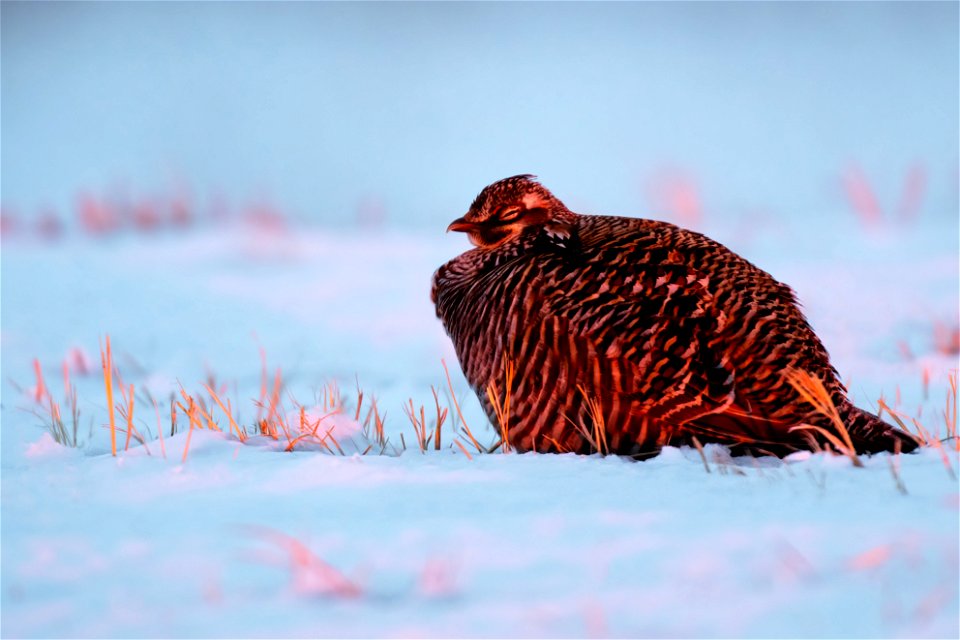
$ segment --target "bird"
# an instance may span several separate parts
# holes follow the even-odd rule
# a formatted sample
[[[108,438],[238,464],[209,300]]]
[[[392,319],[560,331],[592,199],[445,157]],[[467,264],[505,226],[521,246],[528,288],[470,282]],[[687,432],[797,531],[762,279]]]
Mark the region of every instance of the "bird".
[[[614,454],[641,459],[656,456],[664,447],[721,443],[735,455],[787,455],[798,450],[847,449],[847,454],[914,451],[921,442],[851,403],[826,350],[802,312],[793,290],[730,249],[698,232],[658,220],[574,213],[529,173],[496,181],[480,191],[465,215],[451,222],[446,230],[465,233],[474,247],[435,270],[430,294],[436,313],[451,341],[464,374],[492,424],[499,430],[504,450],[547,453]]]

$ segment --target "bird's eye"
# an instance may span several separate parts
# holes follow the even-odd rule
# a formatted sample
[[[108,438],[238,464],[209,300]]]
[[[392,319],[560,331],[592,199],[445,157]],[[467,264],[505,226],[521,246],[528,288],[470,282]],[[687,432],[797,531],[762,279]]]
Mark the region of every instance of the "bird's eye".
[[[519,217],[522,212],[522,208],[516,207],[514,208],[508,209],[500,213],[499,218],[501,222],[507,222],[512,221]]]

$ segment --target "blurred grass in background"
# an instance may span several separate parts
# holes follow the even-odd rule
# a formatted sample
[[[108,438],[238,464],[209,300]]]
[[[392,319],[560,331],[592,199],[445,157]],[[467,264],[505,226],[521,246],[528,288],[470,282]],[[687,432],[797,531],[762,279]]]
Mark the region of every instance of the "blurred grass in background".
[[[489,181],[520,172],[535,172],[575,210],[666,218],[696,227],[711,215],[751,226],[750,219],[830,216],[839,208],[870,216],[876,210],[956,217],[958,181],[958,4],[952,3],[46,3],[2,2],[2,199],[5,235],[20,226],[53,236],[65,226],[109,227],[111,214],[143,228],[240,215],[271,221],[280,210],[286,218],[330,226],[443,227]]]

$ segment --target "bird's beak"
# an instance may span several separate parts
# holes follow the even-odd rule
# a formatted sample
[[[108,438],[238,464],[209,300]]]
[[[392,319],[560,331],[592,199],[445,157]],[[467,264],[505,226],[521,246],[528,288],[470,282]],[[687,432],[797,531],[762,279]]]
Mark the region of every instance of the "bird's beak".
[[[447,228],[447,232],[453,231],[462,232],[469,232],[476,229],[476,224],[467,221],[462,217],[453,221]]]

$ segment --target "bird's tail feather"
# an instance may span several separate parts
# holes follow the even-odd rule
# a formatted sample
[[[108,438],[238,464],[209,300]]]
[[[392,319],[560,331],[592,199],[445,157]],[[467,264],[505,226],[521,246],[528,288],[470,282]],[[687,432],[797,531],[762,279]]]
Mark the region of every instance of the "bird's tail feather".
[[[883,451],[898,451],[906,453],[915,450],[921,443],[912,435],[888,424],[875,415],[859,408],[845,400],[838,405],[839,413],[850,435],[855,448],[858,453],[875,453]]]

